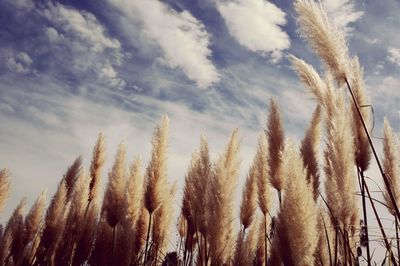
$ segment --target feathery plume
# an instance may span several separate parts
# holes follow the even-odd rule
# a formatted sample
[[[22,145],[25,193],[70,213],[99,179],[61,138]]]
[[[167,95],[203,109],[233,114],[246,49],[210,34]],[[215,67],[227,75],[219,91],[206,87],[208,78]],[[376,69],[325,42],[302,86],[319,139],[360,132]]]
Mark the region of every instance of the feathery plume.
[[[154,250],[153,254],[155,254],[154,258],[157,258],[159,253],[161,254],[165,254],[166,245],[169,238],[168,235],[172,220],[174,212],[174,199],[176,192],[176,183],[172,185],[172,186],[167,196],[164,201],[160,206],[154,213],[154,221],[152,233],[153,246]]]
[[[45,219],[45,223],[42,235],[41,245],[46,249],[47,249],[55,245],[58,241],[63,229],[61,220],[62,221],[66,207],[67,198],[67,194],[66,181],[62,180],[58,186],[58,188],[52,199],[50,204],[46,212]]]
[[[112,169],[109,173],[109,179],[105,194],[102,208],[102,212],[104,214],[109,225],[113,228],[117,225],[122,218],[125,213],[125,196],[126,174],[126,150],[125,145],[121,143],[119,146]]]
[[[238,172],[240,163],[237,157],[239,148],[238,137],[238,132],[236,129],[232,134],[224,153],[220,157],[215,165],[213,176],[211,180],[211,185],[209,197],[208,208],[211,212],[209,217],[210,225],[209,229],[210,245],[210,254],[213,264],[220,265],[229,261],[232,254],[233,250],[232,222],[234,217],[233,212],[234,191],[236,186]]]
[[[93,154],[90,169],[90,179],[91,177],[89,188],[89,202],[90,202],[98,197],[99,190],[101,177],[101,171],[105,161],[105,142],[104,137],[102,133],[100,133],[98,137],[97,141],[93,150]]]
[[[285,196],[283,200],[281,209],[279,211],[277,221],[276,236],[273,241],[272,246],[273,251],[271,257],[272,261],[281,261],[286,265],[314,265],[314,254],[318,241],[318,235],[314,233],[317,225],[317,213],[316,204],[313,199],[311,188],[307,183],[306,178],[306,174],[300,154],[296,150],[293,144],[288,141],[283,157],[283,171],[288,180],[285,189]]]
[[[9,171],[6,169],[0,169],[0,213],[1,213],[5,206],[7,200],[8,200],[10,193],[10,188],[11,186],[9,178]]]
[[[80,156],[76,158],[72,164],[67,170],[64,176],[65,183],[67,190],[67,199],[70,200],[72,196],[75,183],[82,169],[82,157]]]
[[[0,265],[6,265],[7,260],[13,255],[13,258],[18,257],[18,253],[22,250],[22,242],[23,220],[23,214],[25,207],[27,199],[23,198],[10,217],[8,221],[4,230],[0,243]]]
[[[308,127],[306,134],[301,144],[300,151],[303,159],[303,163],[305,168],[307,172],[307,181],[312,185],[313,191],[314,200],[316,201],[319,195],[319,189],[320,179],[319,181],[320,175],[318,165],[318,151],[320,143],[321,129],[320,125],[321,123],[321,109],[319,104],[314,112],[309,128]]]
[[[23,248],[23,242],[24,220],[24,212],[26,204],[26,198],[23,198],[11,216],[7,224],[5,234],[7,234],[8,229],[11,233],[12,241],[11,240],[10,253],[14,262],[17,262],[19,258],[22,254]]]
[[[325,100],[325,92],[326,86],[323,80],[314,68],[303,60],[298,58],[293,55],[290,55],[289,58],[293,68],[297,74],[300,80],[306,85],[308,89],[314,96],[319,104],[323,105]]]
[[[356,151],[356,155],[355,157],[357,166],[359,167],[361,171],[367,171],[371,158],[371,148],[361,120],[358,113],[357,108],[353,103],[351,106],[353,119],[352,124],[355,137],[354,140],[354,144]],[[368,123],[370,122],[370,113],[368,108],[364,108],[370,103],[365,94],[363,79],[363,71],[360,65],[357,56],[351,60],[351,84],[354,96],[359,106],[364,120]]]
[[[166,194],[165,190],[167,170],[166,160],[167,158],[168,134],[168,130],[169,120],[167,115],[164,115],[160,125],[156,127],[155,132],[153,136],[152,143],[152,153],[150,162],[147,168],[146,175],[146,186],[145,190],[144,201],[145,207],[151,215],[161,204],[164,200],[165,194]]]
[[[193,207],[196,221],[195,222],[198,228],[198,230],[205,238],[208,230],[207,218],[208,220],[208,210],[207,206],[208,194],[210,189],[211,171],[211,165],[210,161],[208,144],[206,139],[203,135],[201,138],[199,150],[199,157],[195,164],[193,174],[192,180],[191,184],[193,192]]]
[[[332,219],[337,219],[342,229],[348,230],[351,225],[352,216],[358,212],[357,202],[355,194],[356,188],[353,165],[354,159],[354,144],[351,127],[349,127],[350,122],[349,117],[345,111],[344,98],[343,93],[338,90],[336,102],[333,98],[330,104],[335,107],[331,117],[327,121],[327,146],[325,152],[325,172],[326,178],[325,185],[325,189],[327,196],[327,201],[333,215]],[[338,223],[333,221],[335,225]]]
[[[249,226],[249,230],[247,234],[243,234],[243,231],[239,231],[235,249],[235,255],[233,259],[233,265],[239,265],[237,266],[246,265],[253,265],[253,261],[256,257],[257,248],[259,235],[259,228],[262,233],[264,229],[263,226],[263,218],[256,217],[255,221]],[[263,248],[264,251],[264,247]]]
[[[85,172],[81,171],[75,183],[74,192],[70,201],[70,208],[66,220],[64,231],[59,245],[57,248],[55,259],[56,259],[56,264],[61,265],[68,264],[73,260],[76,249],[76,243],[80,238],[82,234],[84,228],[85,220],[85,214],[87,209],[89,190],[89,177]]]
[[[79,236],[77,239],[76,246],[72,263],[72,265],[83,265],[88,258],[92,249],[94,243],[97,226],[99,208],[96,201],[93,201],[89,206],[86,212],[85,219],[81,222],[83,222],[82,227],[83,227]]]
[[[318,3],[313,0],[296,0],[294,6],[298,14],[297,21],[299,25],[301,36],[307,40],[309,44],[323,61],[331,72],[333,73],[338,84],[343,84],[349,67],[349,56],[344,33],[328,21],[326,14],[321,3]]]
[[[125,200],[126,212],[126,220],[128,221],[132,228],[135,226],[140,214],[142,206],[143,192],[143,177],[141,173],[141,160],[138,156],[133,162],[130,168],[129,179],[128,177],[126,192]]]
[[[272,203],[271,187],[269,181],[268,174],[269,176],[268,153],[268,144],[266,135],[262,134],[259,138],[258,143],[256,156],[255,157],[253,163],[257,180],[257,186],[258,204],[264,216],[268,216],[268,211],[271,209]]]
[[[46,190],[44,190],[39,196],[34,203],[30,210],[25,219],[25,226],[23,240],[23,245],[25,246],[30,242],[34,240],[39,232],[42,221],[43,214],[45,209],[46,194]]]
[[[383,165],[384,171],[386,175],[390,181],[390,188],[395,198],[397,204],[400,204],[400,160],[399,145],[398,140],[390,125],[390,124],[386,118],[384,120],[384,129],[383,150],[384,156]],[[394,207],[386,189],[384,195],[385,200],[388,207],[389,212],[393,215],[395,215]]]
[[[187,225],[187,234],[186,238],[191,237],[196,231],[197,220],[198,213],[202,211],[202,209],[198,210],[195,209],[195,203],[196,191],[194,187],[196,182],[198,182],[201,177],[197,176],[199,171],[200,163],[200,153],[196,151],[192,154],[192,158],[189,167],[188,171],[185,177],[185,181],[183,191],[181,211],[182,216],[184,217]],[[200,201],[202,195],[197,195]],[[204,193],[204,191],[201,192]]]
[[[242,200],[240,208],[240,219],[243,226],[243,230],[246,230],[250,226],[253,221],[255,213],[257,206],[257,193],[256,172],[254,164],[250,169],[248,174],[242,194]]]
[[[281,117],[278,105],[275,99],[271,98],[270,102],[270,106],[268,119],[267,128],[266,132],[268,137],[268,143],[269,157],[268,155],[269,168],[270,182],[273,187],[278,191],[279,200],[281,203],[281,192],[285,185],[285,177],[281,173],[281,154],[283,150],[284,144],[284,134]]]

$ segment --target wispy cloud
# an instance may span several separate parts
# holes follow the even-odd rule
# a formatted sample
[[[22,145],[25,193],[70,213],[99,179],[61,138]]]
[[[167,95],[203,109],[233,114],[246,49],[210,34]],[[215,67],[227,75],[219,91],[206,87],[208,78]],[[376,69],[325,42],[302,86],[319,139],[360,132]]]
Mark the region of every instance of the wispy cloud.
[[[400,66],[400,48],[394,48],[392,47],[388,49],[388,60],[394,64]]]
[[[217,70],[210,58],[212,53],[209,47],[210,43],[210,36],[203,24],[187,11],[183,11],[179,12],[172,9],[160,1],[156,0],[140,0],[136,1],[116,0],[109,0],[113,5],[120,9],[131,21],[139,18],[144,36],[153,41],[162,49],[162,55],[157,62],[171,68],[178,68],[183,71],[188,78],[193,81],[201,88],[206,88],[219,81],[219,75]]]
[[[352,0],[322,0],[323,4],[325,7],[329,18],[333,20],[337,27],[343,30],[346,34],[350,34],[353,30],[352,24],[358,20],[363,16],[364,12],[362,11],[357,11],[355,5],[356,1]]]
[[[286,24],[285,14],[280,8],[269,2],[262,0],[249,0],[227,1],[216,0],[216,5],[218,10],[225,21],[230,33],[241,45],[254,52],[258,52],[265,55],[270,55],[273,61],[276,61],[280,59],[282,55],[282,50],[288,49],[290,46],[290,40],[288,36],[281,26]]]

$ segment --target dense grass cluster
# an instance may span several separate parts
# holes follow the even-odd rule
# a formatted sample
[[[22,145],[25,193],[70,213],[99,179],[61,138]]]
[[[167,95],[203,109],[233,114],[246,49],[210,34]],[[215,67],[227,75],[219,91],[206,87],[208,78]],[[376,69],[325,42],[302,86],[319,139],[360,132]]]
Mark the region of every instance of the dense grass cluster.
[[[324,63],[326,72],[323,78],[310,64],[294,56],[290,57],[294,70],[316,100],[316,109],[299,147],[285,137],[278,103],[274,99],[270,100],[268,117],[265,130],[260,134],[255,155],[246,177],[238,217],[235,211],[235,193],[239,170],[239,143],[237,129],[232,133],[225,149],[215,161],[211,161],[206,137],[202,137],[199,148],[193,154],[185,176],[178,221],[174,220],[174,207],[176,200],[176,187],[168,182],[167,171],[169,117],[164,116],[153,134],[151,157],[144,171],[139,157],[128,165],[124,144],[119,145],[103,196],[100,192],[100,183],[105,154],[105,138],[101,133],[94,147],[90,168],[85,171],[79,156],[68,169],[46,209],[45,192],[39,196],[26,215],[24,211],[26,203],[22,200],[0,232],[0,265],[283,265],[356,265],[362,260],[372,265],[374,260],[369,247],[367,203],[374,209],[374,217],[380,226],[381,238],[387,253],[385,262],[395,265],[399,263],[399,244],[390,242],[383,227],[364,175],[373,157],[378,165],[385,185],[384,196],[385,204],[393,218],[397,232],[400,215],[398,207],[400,203],[400,154],[396,137],[388,121],[384,121],[383,156],[381,164],[369,135],[370,125],[370,112],[364,106],[369,104],[363,86],[362,70],[357,58],[349,55],[343,34],[328,21],[321,5],[311,0],[297,0],[294,5],[298,13],[300,32]],[[0,212],[3,208],[10,193],[10,179],[8,170],[0,170]],[[172,232],[178,232],[176,245],[170,245]],[[322,159],[319,151],[323,148]],[[361,200],[362,211],[358,208]],[[356,197],[359,190],[361,197]]]

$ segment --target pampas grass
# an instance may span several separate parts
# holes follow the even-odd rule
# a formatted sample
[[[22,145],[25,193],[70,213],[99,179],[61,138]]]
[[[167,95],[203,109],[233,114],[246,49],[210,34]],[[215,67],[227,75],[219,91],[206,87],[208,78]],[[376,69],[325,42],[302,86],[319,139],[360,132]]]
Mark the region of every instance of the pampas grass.
[[[319,170],[319,156],[318,152],[320,143],[321,131],[321,109],[319,105],[318,105],[314,112],[313,116],[308,129],[307,128],[306,134],[301,144],[300,150],[302,157],[304,166],[307,172],[307,181],[311,184],[313,193],[314,200],[316,201],[319,196],[320,175]]]
[[[273,241],[272,246],[271,265],[279,265],[275,262],[281,262],[285,265],[314,265],[314,253],[316,249],[318,241],[318,236],[314,231],[317,225],[317,210],[310,187],[307,183],[306,178],[306,172],[303,166],[303,161],[293,145],[289,142],[286,146],[283,158],[283,170],[288,180],[285,190],[285,196],[278,214],[276,230],[277,234]]]
[[[242,200],[240,208],[240,220],[243,227],[243,233],[250,226],[253,221],[257,205],[257,188],[255,168],[256,167],[252,166],[249,171],[242,194]]]
[[[271,185],[277,190],[278,194],[279,202],[282,203],[281,193],[284,188],[285,184],[285,176],[281,172],[281,158],[283,150],[284,140],[284,134],[281,116],[277,102],[273,99],[271,99],[270,104],[268,120],[266,133],[268,137],[268,148],[269,154],[268,158],[269,166],[269,176]]]
[[[102,133],[100,133],[98,137],[98,139],[93,150],[93,154],[91,163],[90,168],[90,179],[91,177],[89,188],[89,201],[90,203],[93,199],[97,199],[99,191],[100,181],[101,175],[101,171],[104,164],[105,158],[105,141],[104,137]]]
[[[39,196],[26,216],[24,216],[24,199],[16,208],[5,226],[0,226],[0,265],[222,265],[355,265],[359,263],[356,251],[359,246],[359,219],[355,166],[359,174],[364,216],[363,234],[368,237],[366,205],[365,199],[369,199],[381,232],[388,258],[393,264],[397,264],[388,234],[382,224],[375,202],[380,202],[372,196],[363,173],[369,168],[371,152],[377,157],[367,127],[371,119],[367,106],[370,102],[363,87],[363,72],[357,57],[350,57],[343,34],[328,19],[321,3],[310,0],[296,0],[294,6],[299,15],[297,19],[302,34],[327,66],[322,76],[311,65],[293,55],[289,58],[296,73],[316,101],[316,109],[299,147],[288,140],[286,144],[278,101],[271,98],[266,128],[258,140],[257,150],[245,178],[240,207],[236,209],[235,193],[240,170],[238,130],[233,131],[223,153],[212,163],[206,137],[202,136],[199,147],[193,154],[185,177],[182,198],[178,199],[175,186],[170,185],[167,175],[169,120],[165,114],[155,129],[151,140],[152,150],[144,174],[138,155],[127,170],[126,148],[122,143],[118,148],[114,162],[109,172],[105,192],[101,195],[101,175],[105,162],[105,137],[100,133],[94,147],[90,165],[86,168],[80,156],[68,168],[46,210],[44,194]],[[385,119],[383,146],[383,167],[385,182],[384,201],[394,218],[398,256],[400,252],[398,208],[399,197],[399,151],[395,133]],[[3,208],[10,193],[10,174],[4,168],[0,173],[0,212]],[[341,88],[346,82],[354,102],[347,101]],[[271,187],[278,191],[279,204],[274,205]],[[180,208],[179,221],[174,221],[174,212]],[[367,248],[367,262],[372,266],[372,257]],[[323,146],[323,161],[318,158]],[[177,244],[172,233],[176,233]]]
[[[210,253],[212,265],[221,265],[228,262],[233,254],[233,241],[234,237],[231,233],[233,230],[233,220],[234,216],[233,211],[233,201],[234,191],[236,186],[239,164],[238,158],[237,158],[239,146],[238,139],[238,132],[236,129],[232,134],[223,154],[220,156],[215,165],[211,182],[210,194],[208,196],[208,208],[210,212],[209,221],[212,226],[209,227]]]
[[[385,173],[390,181],[390,188],[394,195],[396,200],[397,204],[400,204],[400,153],[398,140],[389,123],[385,117],[384,124],[384,128],[383,151],[385,156],[383,161],[383,165]],[[395,215],[394,207],[386,190],[384,194],[384,198],[386,202],[389,212],[393,215]]]
[[[11,186],[9,178],[9,171],[6,169],[1,169],[0,172],[0,214],[3,209],[4,209],[6,202],[9,197],[10,193],[10,188]]]
[[[343,84],[349,67],[349,58],[347,46],[343,32],[333,25],[329,21],[321,3],[313,0],[296,0],[294,3],[294,7],[299,15],[297,18],[300,33],[319,57],[323,60],[329,71],[332,73],[339,84]]]

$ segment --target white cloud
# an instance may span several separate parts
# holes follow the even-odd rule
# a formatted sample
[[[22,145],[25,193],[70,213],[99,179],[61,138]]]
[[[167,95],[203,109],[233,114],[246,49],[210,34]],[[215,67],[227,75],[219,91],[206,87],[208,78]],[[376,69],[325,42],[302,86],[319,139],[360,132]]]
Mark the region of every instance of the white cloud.
[[[103,78],[108,81],[109,85],[110,85],[115,88],[119,88],[121,89],[125,87],[126,86],[126,82],[118,77],[117,73],[113,67],[109,64],[105,64],[101,69],[99,75],[99,77]]]
[[[328,16],[332,19],[337,27],[342,30],[347,34],[351,33],[353,29],[350,25],[358,20],[363,16],[364,12],[355,10],[355,1],[351,0],[322,0],[324,5]]]
[[[178,12],[173,10],[163,3],[157,0],[139,0],[135,1],[119,0],[110,0],[110,2],[122,11],[132,20],[139,19],[141,22],[143,34],[148,38],[158,44],[163,53],[162,60],[158,60],[171,68],[178,68],[182,70],[189,79],[195,81],[200,88],[205,88],[219,81],[219,75],[210,58],[212,53],[208,46],[210,43],[210,35],[205,29],[203,24],[194,17],[187,11]]]
[[[392,47],[388,49],[388,60],[394,64],[400,66],[400,49],[398,48],[394,48]]]
[[[58,32],[55,28],[51,27],[47,27],[45,30],[46,35],[51,43],[57,43],[63,40],[64,38],[64,36]]]
[[[68,7],[56,2],[55,3],[50,2],[38,12],[49,21],[50,26],[44,28],[44,33],[54,50],[57,45],[63,51],[70,51],[64,56],[68,56],[69,63],[68,67],[79,75],[89,72],[95,73],[101,84],[115,88],[124,88],[126,84],[125,81],[118,77],[118,73],[111,65],[120,65],[122,56],[120,42],[116,39],[107,36],[105,29],[93,14]]]
[[[290,44],[290,39],[286,32],[283,31],[281,27],[286,24],[285,14],[283,11],[273,4],[263,0],[239,0],[235,1],[217,1],[216,4],[218,10],[225,21],[231,35],[243,46],[252,51],[266,54],[270,54],[275,61],[281,57],[281,51],[289,48]]]
[[[80,11],[66,7],[61,4],[55,3],[49,3],[47,8],[43,10],[43,15],[52,22],[69,34],[79,40],[84,42],[93,52],[101,52],[107,48],[119,48],[120,44],[118,40],[107,37],[105,34],[104,28],[99,23],[94,15],[85,11]]]
[[[33,61],[32,59],[27,53],[23,52],[16,53],[15,51],[11,50],[6,50],[3,55],[5,58],[5,63],[8,68],[9,69],[18,73],[26,74],[31,72],[32,70],[32,65]]]

